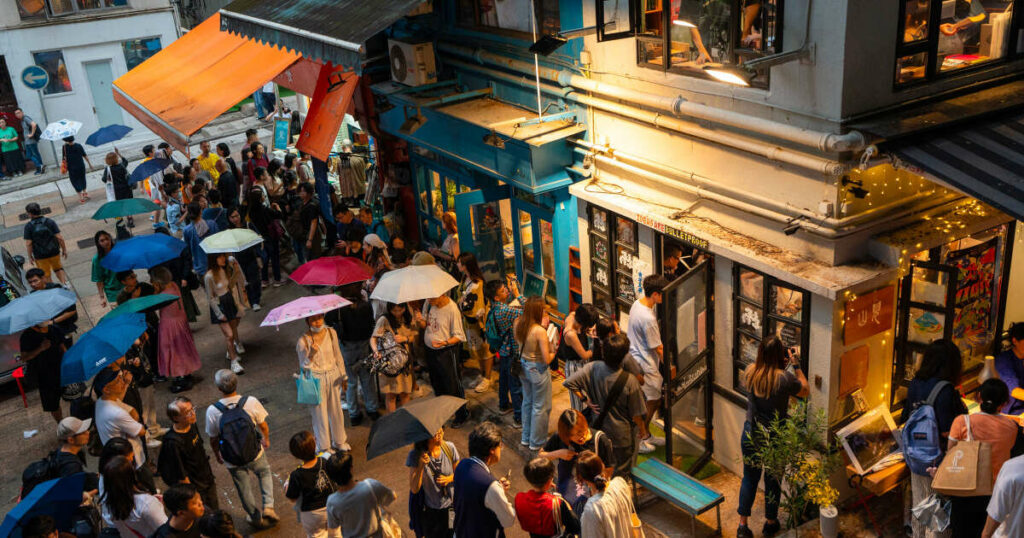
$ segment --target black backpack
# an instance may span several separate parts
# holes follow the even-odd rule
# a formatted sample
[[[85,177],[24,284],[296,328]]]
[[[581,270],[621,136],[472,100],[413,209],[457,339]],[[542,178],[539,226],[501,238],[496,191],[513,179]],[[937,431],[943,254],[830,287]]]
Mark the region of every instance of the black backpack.
[[[60,254],[60,248],[54,233],[47,225],[45,217],[39,217],[30,221],[27,225],[29,227],[29,236],[32,241],[33,256],[37,259],[46,259]]]
[[[234,407],[229,408],[219,401],[213,404],[222,414],[219,423],[220,430],[219,443],[219,451],[224,461],[236,466],[248,464],[256,459],[261,450],[260,435],[254,422],[244,408],[248,396],[243,396]]]
[[[56,453],[54,452],[43,458],[32,463],[23,471],[21,497],[24,498],[38,485],[52,479],[58,478],[58,467],[56,463]]]

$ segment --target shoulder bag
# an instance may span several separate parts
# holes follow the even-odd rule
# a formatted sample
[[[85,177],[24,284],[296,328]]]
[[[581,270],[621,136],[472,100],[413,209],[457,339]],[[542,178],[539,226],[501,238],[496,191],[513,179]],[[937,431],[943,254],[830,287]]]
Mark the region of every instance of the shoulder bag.
[[[629,373],[624,370],[620,370],[619,374],[614,384],[610,390],[599,414],[595,418],[592,408],[588,406],[584,409],[583,413],[591,428],[596,430],[600,430],[607,415],[615,404],[623,389],[628,379]],[[593,387],[593,376],[591,378]]]
[[[950,496],[963,497],[991,495],[992,491],[991,443],[973,440],[970,424],[970,415],[964,415],[967,439],[959,441],[947,451],[933,478],[932,489],[939,493]]]

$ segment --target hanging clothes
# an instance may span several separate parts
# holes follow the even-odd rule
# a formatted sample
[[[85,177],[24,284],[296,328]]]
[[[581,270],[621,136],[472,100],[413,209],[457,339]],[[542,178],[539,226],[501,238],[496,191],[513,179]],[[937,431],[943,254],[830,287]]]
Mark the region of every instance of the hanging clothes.
[[[338,157],[336,170],[339,178],[339,197],[344,198],[360,198],[366,191],[366,162],[362,157],[348,153],[342,153]]]

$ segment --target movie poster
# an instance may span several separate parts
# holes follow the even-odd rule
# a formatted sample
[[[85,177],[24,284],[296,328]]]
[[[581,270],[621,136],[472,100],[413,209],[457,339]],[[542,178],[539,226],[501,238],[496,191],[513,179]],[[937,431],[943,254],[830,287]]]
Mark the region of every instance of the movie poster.
[[[995,237],[985,242],[962,250],[950,252],[947,258],[947,264],[958,269],[958,274],[954,299],[955,315],[953,322],[953,339],[964,353],[965,358],[975,355],[991,343],[991,329],[993,322],[993,302],[995,298],[996,261],[999,238]]]

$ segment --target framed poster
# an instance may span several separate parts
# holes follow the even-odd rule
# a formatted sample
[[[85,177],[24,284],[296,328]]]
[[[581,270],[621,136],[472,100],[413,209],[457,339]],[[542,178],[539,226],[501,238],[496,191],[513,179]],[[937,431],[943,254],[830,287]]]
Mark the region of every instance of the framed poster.
[[[274,126],[272,150],[287,150],[290,139],[290,118],[278,118],[274,120]]]
[[[892,416],[883,404],[866,413],[835,433],[852,464],[860,475],[870,471],[875,465],[894,452],[900,449],[896,434],[896,427]]]

